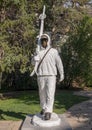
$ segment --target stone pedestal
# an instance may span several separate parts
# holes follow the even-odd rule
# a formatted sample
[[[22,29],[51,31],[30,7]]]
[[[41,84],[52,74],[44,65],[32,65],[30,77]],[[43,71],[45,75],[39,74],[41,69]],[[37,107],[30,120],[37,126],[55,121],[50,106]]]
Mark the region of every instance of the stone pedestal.
[[[30,115],[26,116],[26,118],[23,123],[20,130],[49,130],[47,129],[54,130],[72,130],[72,129],[66,119],[64,115],[62,115],[52,114],[52,116],[51,120],[47,121],[42,120],[42,116],[39,114],[35,114],[37,115]],[[38,125],[39,119],[41,122],[40,124],[41,126]],[[42,122],[46,122],[44,124],[44,126],[42,126]],[[56,121],[57,118],[58,121]],[[56,116],[56,120],[55,118]]]
[[[58,116],[57,114],[53,113],[52,112],[51,119],[49,120],[44,120],[44,116],[42,116],[42,115],[38,113],[39,114],[34,115],[32,119],[32,124],[35,126],[46,127],[50,127],[59,126],[61,122],[61,120]]]

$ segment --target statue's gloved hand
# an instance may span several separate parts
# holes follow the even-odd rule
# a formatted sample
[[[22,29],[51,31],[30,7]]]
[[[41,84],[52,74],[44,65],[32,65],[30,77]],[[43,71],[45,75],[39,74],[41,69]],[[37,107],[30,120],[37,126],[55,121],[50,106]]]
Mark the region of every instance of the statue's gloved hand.
[[[37,55],[35,56],[34,57],[34,61],[37,62],[40,60],[39,56]]]
[[[64,76],[62,76],[64,75],[60,76],[59,82],[62,82],[64,80]]]

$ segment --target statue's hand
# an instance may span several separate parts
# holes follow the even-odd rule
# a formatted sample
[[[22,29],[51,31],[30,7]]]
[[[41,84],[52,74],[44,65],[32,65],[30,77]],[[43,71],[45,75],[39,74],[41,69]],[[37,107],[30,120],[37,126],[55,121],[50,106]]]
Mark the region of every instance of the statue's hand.
[[[60,76],[59,82],[62,82],[64,80],[64,76]]]

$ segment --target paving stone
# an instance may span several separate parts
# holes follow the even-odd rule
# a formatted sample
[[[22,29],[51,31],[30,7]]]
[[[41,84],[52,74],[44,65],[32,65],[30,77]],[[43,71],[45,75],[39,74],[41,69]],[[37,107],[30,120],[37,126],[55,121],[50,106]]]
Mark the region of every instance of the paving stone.
[[[22,121],[0,121],[0,130],[19,130],[22,123]]]
[[[92,120],[92,91],[83,91],[79,92],[74,92],[74,94],[87,97],[90,97],[90,100],[86,101],[83,102],[75,105],[70,108],[65,114],[65,115],[73,130],[92,130],[92,122],[91,124]]]

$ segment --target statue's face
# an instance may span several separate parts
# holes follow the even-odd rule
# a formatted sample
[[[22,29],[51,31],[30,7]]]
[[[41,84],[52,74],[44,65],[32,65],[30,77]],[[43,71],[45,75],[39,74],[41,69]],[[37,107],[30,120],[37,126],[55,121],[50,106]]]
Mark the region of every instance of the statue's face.
[[[47,42],[48,40],[44,38],[45,39],[41,39],[41,44],[43,48],[46,48],[47,46]]]

